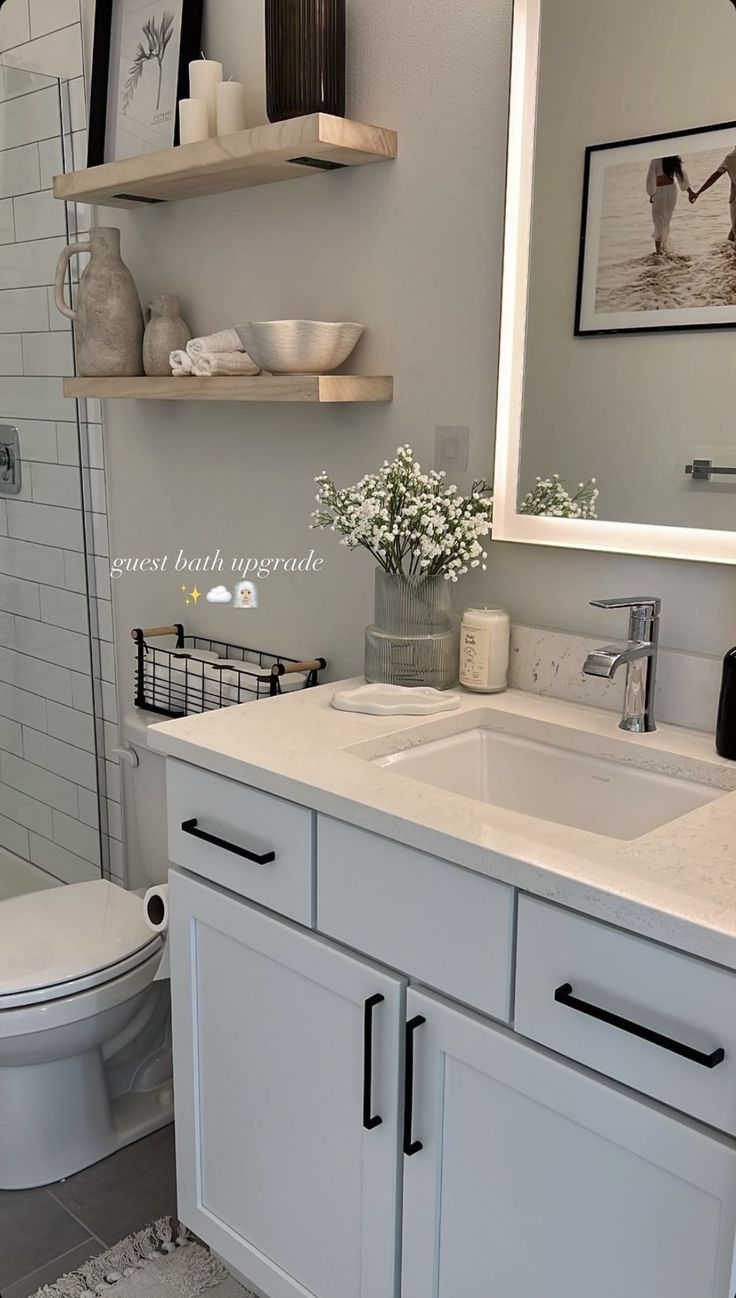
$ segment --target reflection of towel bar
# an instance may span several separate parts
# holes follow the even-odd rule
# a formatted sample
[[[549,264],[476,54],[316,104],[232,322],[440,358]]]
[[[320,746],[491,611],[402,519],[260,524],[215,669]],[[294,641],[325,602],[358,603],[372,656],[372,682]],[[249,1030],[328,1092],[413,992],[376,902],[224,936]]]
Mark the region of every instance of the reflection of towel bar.
[[[687,475],[691,475],[694,481],[710,481],[714,475],[736,475],[736,467],[720,467],[714,466],[711,460],[701,459],[695,459],[692,464],[686,465],[685,471]]]

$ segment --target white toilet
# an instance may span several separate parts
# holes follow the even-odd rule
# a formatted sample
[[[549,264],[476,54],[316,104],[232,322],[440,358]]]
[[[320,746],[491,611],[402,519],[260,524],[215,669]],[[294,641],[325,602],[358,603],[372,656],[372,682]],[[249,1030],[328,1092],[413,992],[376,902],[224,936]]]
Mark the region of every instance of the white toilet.
[[[162,976],[162,939],[145,926],[141,895],[101,880],[41,890],[0,904],[0,1190],[28,1188],[52,1183],[88,1166],[173,1120],[171,1071],[169,982]],[[131,890],[167,879],[164,760],[148,750],[146,733],[151,714],[135,714],[123,725],[128,748],[121,756]]]

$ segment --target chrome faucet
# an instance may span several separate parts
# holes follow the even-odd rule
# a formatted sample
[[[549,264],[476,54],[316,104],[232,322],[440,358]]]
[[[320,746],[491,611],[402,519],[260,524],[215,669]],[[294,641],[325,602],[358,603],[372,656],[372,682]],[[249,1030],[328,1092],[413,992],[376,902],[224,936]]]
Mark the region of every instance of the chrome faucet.
[[[608,609],[630,609],[629,644],[625,649],[608,645],[591,653],[584,664],[584,674],[611,680],[621,666],[626,665],[627,671],[623,713],[620,728],[631,733],[650,733],[657,730],[654,713],[654,704],[661,605],[660,598],[623,598],[591,601],[593,607]]]

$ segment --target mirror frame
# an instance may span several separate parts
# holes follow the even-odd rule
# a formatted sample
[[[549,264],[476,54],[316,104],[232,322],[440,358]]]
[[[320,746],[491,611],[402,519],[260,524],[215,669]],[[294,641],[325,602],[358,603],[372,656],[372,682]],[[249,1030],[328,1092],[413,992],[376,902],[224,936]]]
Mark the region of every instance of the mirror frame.
[[[515,0],[513,26],[508,143],[507,184],[495,452],[493,539],[500,541],[736,565],[736,532],[597,520],[576,520],[521,515],[517,511],[518,504],[527,323],[529,271],[532,218],[542,0]]]

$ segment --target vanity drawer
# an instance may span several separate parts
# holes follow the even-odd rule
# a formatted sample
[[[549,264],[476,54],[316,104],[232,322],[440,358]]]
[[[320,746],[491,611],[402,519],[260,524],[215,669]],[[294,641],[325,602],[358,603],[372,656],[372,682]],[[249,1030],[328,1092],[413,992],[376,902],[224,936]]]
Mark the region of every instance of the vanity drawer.
[[[425,853],[324,816],[318,816],[317,927],[321,932],[442,992],[503,1021],[509,1021],[512,971],[514,889]]]
[[[519,901],[515,1025],[521,1034],[724,1131],[736,1135],[736,975],[698,959],[524,895]]]
[[[304,925],[312,924],[313,869],[312,814],[307,809],[190,765],[171,759],[167,760],[168,842],[171,861],[198,875]]]

